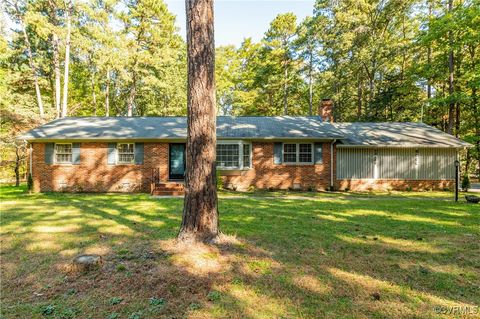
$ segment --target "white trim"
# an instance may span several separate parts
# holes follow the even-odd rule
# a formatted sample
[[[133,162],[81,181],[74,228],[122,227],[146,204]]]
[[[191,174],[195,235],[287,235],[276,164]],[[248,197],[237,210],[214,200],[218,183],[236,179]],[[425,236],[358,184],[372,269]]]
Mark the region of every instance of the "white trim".
[[[302,142],[296,143],[292,143],[286,142],[288,143],[283,142],[285,143],[282,143],[282,164],[289,165],[312,165],[315,163],[314,154],[314,143],[306,143]],[[296,145],[296,149],[295,151],[296,157],[296,161],[294,162],[286,162],[284,159],[284,145],[287,144],[291,144]],[[311,146],[311,161],[309,162],[301,162],[299,161],[300,155],[300,144],[310,144]],[[290,152],[289,154],[294,154]]]
[[[116,165],[134,165],[135,163],[135,155],[136,147],[135,142],[117,142],[116,147],[116,161],[115,159]],[[120,162],[119,159],[119,147],[117,147],[121,144],[132,144],[133,146],[133,158],[132,162]]]
[[[373,179],[375,180],[379,179],[379,158],[378,151],[375,150],[373,157]]]
[[[218,165],[218,157],[217,160],[217,169],[220,170],[246,170],[251,169],[252,165],[252,143],[243,141],[244,140],[217,140],[217,145],[215,146],[222,145],[238,145],[239,149],[239,165],[238,167],[234,167],[222,166]],[[245,145],[249,145],[250,157],[250,165],[248,166],[244,166],[243,146]]]
[[[73,164],[73,143],[63,142],[65,143],[54,143],[54,164],[65,165]],[[71,161],[62,162],[58,162],[57,159],[57,145],[70,145],[71,147],[71,154],[70,152],[71,157]],[[69,154],[64,153],[67,155]]]
[[[331,157],[330,162],[330,185],[332,189],[334,186],[334,165],[336,165],[336,163],[334,163],[334,145],[336,141],[337,140],[333,140],[331,144],[330,157]],[[323,144],[322,146],[322,165],[323,163]]]

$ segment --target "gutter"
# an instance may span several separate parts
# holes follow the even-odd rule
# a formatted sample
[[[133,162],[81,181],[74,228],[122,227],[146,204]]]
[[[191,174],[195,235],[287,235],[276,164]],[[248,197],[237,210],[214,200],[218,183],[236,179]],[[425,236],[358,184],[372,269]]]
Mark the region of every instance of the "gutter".
[[[333,190],[334,184],[334,165],[334,158],[333,154],[334,148],[334,144],[336,143],[337,139],[334,139],[331,144],[331,148],[330,152],[331,156],[330,167],[330,186],[331,190]]]
[[[429,149],[433,148],[440,149],[462,149],[469,148],[473,146],[467,145],[460,145],[456,146],[452,145],[389,145],[385,144],[381,145],[362,145],[344,144],[340,144],[336,147],[341,148],[358,148],[379,149],[386,148],[409,149]]]

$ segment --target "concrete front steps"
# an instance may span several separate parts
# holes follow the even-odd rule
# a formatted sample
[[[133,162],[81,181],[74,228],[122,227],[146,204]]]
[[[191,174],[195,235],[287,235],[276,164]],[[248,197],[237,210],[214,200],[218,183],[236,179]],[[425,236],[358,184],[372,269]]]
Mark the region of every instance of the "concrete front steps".
[[[152,190],[151,195],[158,196],[180,196],[184,195],[184,184],[179,182],[164,182],[160,183],[156,183],[152,188]]]

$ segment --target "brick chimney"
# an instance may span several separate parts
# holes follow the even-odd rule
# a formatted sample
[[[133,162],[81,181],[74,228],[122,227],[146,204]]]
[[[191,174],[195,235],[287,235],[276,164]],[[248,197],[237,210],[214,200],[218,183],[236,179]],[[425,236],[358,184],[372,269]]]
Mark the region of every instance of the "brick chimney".
[[[318,114],[322,119],[325,122],[334,122],[333,113],[333,101],[330,99],[322,99],[322,100],[318,109]]]

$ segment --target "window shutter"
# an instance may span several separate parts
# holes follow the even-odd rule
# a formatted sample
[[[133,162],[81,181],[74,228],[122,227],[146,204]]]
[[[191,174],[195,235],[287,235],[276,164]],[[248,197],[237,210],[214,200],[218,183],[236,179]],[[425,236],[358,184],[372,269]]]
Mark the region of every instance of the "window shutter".
[[[72,143],[72,164],[79,165],[80,163],[80,143]]]
[[[143,164],[144,158],[144,143],[135,143],[135,164]]]
[[[110,165],[115,165],[116,163],[116,143],[108,143],[108,151],[107,158],[108,156],[107,163]]]
[[[274,143],[274,164],[278,164],[277,165],[282,163],[282,143]]]
[[[45,146],[45,163],[48,164],[54,164],[54,143],[46,143]]]
[[[322,143],[315,143],[314,146],[314,163],[317,164],[322,164],[323,162],[323,157],[322,150],[323,146]]]

